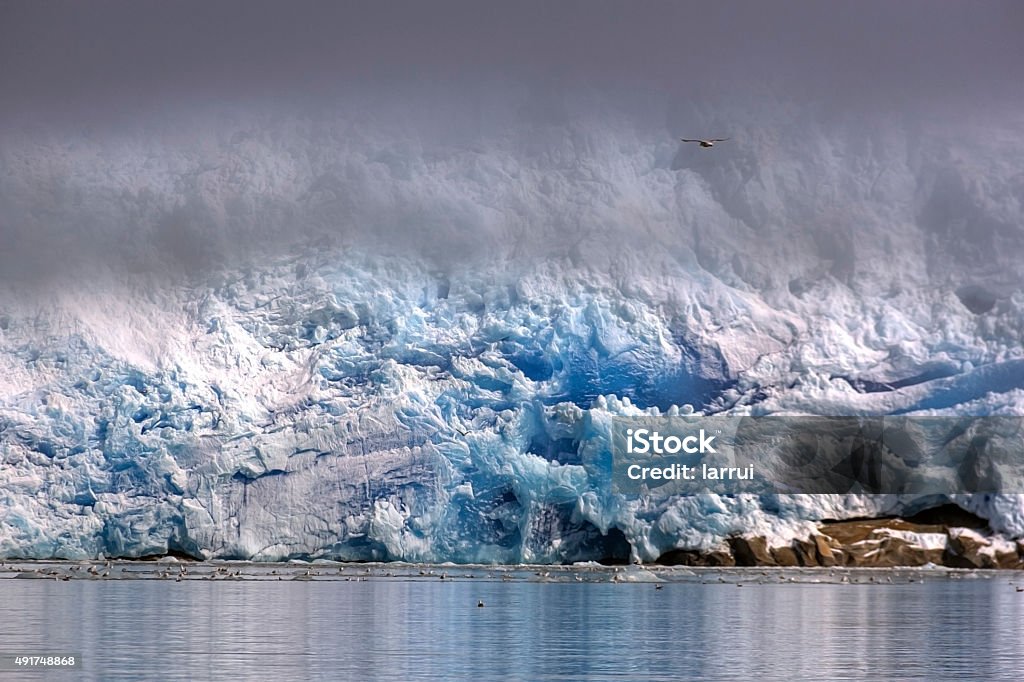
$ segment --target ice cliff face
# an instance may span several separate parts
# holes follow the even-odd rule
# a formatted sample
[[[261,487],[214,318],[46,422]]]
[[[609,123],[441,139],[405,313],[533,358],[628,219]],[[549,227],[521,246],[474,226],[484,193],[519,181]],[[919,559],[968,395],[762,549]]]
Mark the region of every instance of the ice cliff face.
[[[0,308],[0,557],[139,556],[177,551],[203,557],[388,559],[471,562],[551,562],[620,557],[649,561],[674,548],[710,548],[733,532],[804,537],[815,520],[914,511],[944,501],[886,496],[704,496],[654,500],[617,497],[609,485],[611,417],[680,410],[748,414],[1021,414],[1024,409],[1024,258],[1024,127],[892,126],[869,130],[782,117],[776,127],[747,130],[714,150],[679,149],[670,131],[619,122],[567,121],[556,111],[548,124],[446,137],[358,119],[223,122],[205,137],[133,134],[101,139],[34,134],[10,138],[0,151],[0,204],[17,240],[0,259],[5,273]],[[963,496],[955,500],[1013,538],[1024,536],[1024,501],[1015,496]]]

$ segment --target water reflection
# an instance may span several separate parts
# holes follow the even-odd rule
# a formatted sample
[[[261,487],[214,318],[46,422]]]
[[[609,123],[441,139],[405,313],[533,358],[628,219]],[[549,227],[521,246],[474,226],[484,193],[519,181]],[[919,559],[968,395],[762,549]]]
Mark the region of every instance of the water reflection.
[[[1024,597],[1002,578],[897,585],[777,584],[670,584],[657,591],[651,584],[364,581],[360,582],[220,582],[3,580],[0,585],[0,653],[30,650],[79,652],[86,662],[83,669],[47,675],[45,679],[134,680],[269,679],[445,680],[458,679],[526,680],[795,679],[1023,679]]]

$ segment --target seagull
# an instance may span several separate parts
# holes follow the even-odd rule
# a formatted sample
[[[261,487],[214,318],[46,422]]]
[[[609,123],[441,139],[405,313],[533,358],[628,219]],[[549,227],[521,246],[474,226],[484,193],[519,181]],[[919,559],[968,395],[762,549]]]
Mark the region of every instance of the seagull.
[[[681,142],[694,142],[699,143],[700,147],[707,148],[713,147],[716,142],[720,142],[725,141],[732,138],[721,138],[701,139],[697,139],[681,138]]]

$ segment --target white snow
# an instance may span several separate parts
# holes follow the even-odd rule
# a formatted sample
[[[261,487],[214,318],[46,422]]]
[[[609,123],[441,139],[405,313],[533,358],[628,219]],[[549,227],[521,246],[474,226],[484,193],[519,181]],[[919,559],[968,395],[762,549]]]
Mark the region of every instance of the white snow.
[[[69,247],[66,268],[39,265],[41,281],[0,280],[0,556],[86,558],[184,551],[207,557],[377,559],[477,562],[585,561],[602,557],[621,534],[635,557],[647,561],[674,547],[712,548],[733,532],[765,535],[773,545],[807,535],[817,519],[897,513],[923,503],[911,497],[848,495],[626,499],[610,491],[608,425],[613,415],[714,411],[736,414],[1023,414],[1024,308],[1020,175],[1024,125],[991,131],[932,126],[865,132],[778,119],[772,135],[753,127],[713,150],[679,149],[667,131],[591,116],[539,129],[521,123],[438,142],[417,129],[340,112],[333,120],[257,119],[203,126],[192,136],[130,131],[108,139],[8,134],[0,148],[0,204],[28,235],[87,234]],[[1024,537],[1024,497],[964,495],[954,499],[1010,537]],[[954,292],[967,283],[985,288],[998,299],[989,312],[972,313]]]
[[[927,550],[945,549],[948,539],[946,533],[938,533],[916,532],[900,530],[888,528],[880,528],[875,532],[881,534],[900,539],[915,547]]]

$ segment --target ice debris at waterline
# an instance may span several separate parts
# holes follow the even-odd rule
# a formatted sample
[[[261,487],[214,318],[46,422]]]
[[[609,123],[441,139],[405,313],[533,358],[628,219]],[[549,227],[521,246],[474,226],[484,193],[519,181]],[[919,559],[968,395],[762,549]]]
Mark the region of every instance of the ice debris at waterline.
[[[54,561],[0,563],[0,579],[26,579],[64,582],[81,581],[157,580],[178,583],[255,581],[266,582],[413,582],[442,584],[456,582],[497,582],[513,584],[548,583],[609,583],[637,587],[662,589],[673,584],[692,584],[749,586],[799,583],[866,585],[919,584],[933,581],[1005,578],[1005,572],[952,569],[934,565],[894,568],[880,571],[875,569],[839,567],[826,570],[788,567],[725,568],[655,566],[602,566],[588,562],[569,565],[539,565],[491,566],[442,564],[305,562],[293,561],[285,563],[219,562],[116,561],[103,563]],[[1020,590],[1010,579],[1007,592]]]
[[[143,557],[173,553],[207,559],[308,559],[558,563],[586,560],[652,562],[673,551],[713,552],[736,537],[761,538],[772,548],[813,537],[821,520],[907,515],[952,502],[986,520],[993,538],[1024,538],[1024,500],[1020,496],[722,495],[630,499],[611,491],[608,434],[614,416],[668,413],[867,415],[1024,415],[1024,311],[1019,128],[873,129],[789,119],[786,107],[759,104],[745,120],[767,121],[715,155],[689,156],[665,130],[569,116],[563,128],[510,125],[463,143],[401,125],[376,132],[372,116],[338,121],[253,121],[189,138],[187,134],[10,138],[0,148],[0,201],[21,229],[19,250],[4,250],[0,283],[0,556],[19,558]],[[64,236],[58,255],[45,250],[47,229]],[[304,251],[283,241],[288,234],[310,237]],[[307,246],[342,222],[314,251]],[[232,244],[265,246],[228,254]]]

